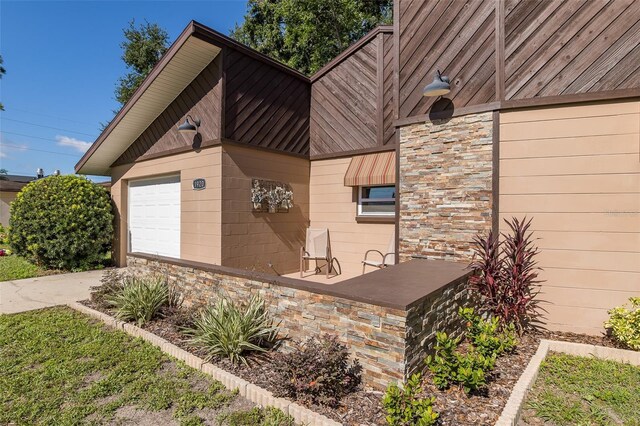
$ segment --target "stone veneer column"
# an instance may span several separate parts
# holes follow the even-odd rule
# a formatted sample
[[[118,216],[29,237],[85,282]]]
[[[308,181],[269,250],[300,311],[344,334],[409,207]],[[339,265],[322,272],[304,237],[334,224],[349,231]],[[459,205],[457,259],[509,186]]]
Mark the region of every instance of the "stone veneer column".
[[[488,232],[492,225],[492,150],[493,128],[492,112],[488,112],[405,126],[400,129],[400,212],[399,233],[401,262],[415,255],[450,260],[468,261],[471,257],[470,244],[475,234]]]

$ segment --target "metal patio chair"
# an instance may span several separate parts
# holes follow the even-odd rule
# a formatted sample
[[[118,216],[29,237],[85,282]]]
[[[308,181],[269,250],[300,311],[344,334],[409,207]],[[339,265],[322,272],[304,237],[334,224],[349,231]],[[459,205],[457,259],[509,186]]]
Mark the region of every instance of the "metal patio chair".
[[[339,266],[337,259],[333,258],[331,254],[331,250],[329,234],[329,230],[326,228],[308,228],[306,231],[306,236],[305,247],[301,247],[300,264],[300,276],[303,277],[303,273],[307,271],[305,268],[305,262],[312,260],[314,260],[316,265],[315,272],[317,274],[321,272],[321,267],[318,263],[319,260],[326,262],[326,276],[328,279],[330,273],[334,270],[334,263]]]
[[[391,265],[395,265],[395,230],[392,235],[387,249],[387,253],[383,254],[381,251],[373,249],[366,251],[364,259],[362,262],[363,266],[362,274],[364,274],[366,266],[375,267],[381,269]],[[368,257],[370,253],[376,253],[380,255],[380,260],[369,259]]]

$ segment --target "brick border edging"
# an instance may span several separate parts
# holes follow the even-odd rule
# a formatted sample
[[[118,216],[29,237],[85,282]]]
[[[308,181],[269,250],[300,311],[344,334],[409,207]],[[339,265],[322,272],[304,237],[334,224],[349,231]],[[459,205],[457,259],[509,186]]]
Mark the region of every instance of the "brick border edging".
[[[134,337],[139,337],[157,347],[164,353],[184,362],[189,366],[202,372],[223,383],[225,387],[231,390],[238,389],[239,395],[260,406],[271,406],[279,409],[293,417],[296,423],[311,426],[341,426],[341,424],[324,416],[286,399],[276,397],[270,392],[256,385],[250,383],[209,363],[154,334],[132,324],[120,321],[108,315],[76,302],[67,304],[67,306],[75,310],[100,320],[108,326],[125,332]]]
[[[545,358],[549,351],[565,353],[571,355],[589,357],[626,363],[636,366],[640,366],[640,352],[606,347],[595,345],[584,344],[543,339],[540,343],[538,349],[515,385],[501,415],[495,425],[498,426],[514,426],[518,423],[520,416],[524,399],[536,380],[541,363]]]

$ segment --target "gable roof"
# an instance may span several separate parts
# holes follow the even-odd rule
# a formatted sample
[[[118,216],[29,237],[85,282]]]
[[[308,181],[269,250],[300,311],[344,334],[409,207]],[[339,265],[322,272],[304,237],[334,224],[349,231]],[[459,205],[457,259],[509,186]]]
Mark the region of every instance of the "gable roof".
[[[232,48],[307,82],[310,80],[305,75],[239,43],[224,35],[195,21],[191,21],[167,51],[127,102],[75,166],[76,172],[84,174],[109,175],[111,165],[202,71],[220,52],[225,47]]]

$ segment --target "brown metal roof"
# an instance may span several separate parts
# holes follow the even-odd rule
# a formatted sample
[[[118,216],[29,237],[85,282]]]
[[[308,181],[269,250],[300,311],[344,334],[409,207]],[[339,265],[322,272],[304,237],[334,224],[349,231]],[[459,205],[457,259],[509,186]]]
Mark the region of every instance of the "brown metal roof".
[[[5,175],[0,178],[0,191],[7,192],[18,192],[31,181],[36,180],[36,176],[10,175]]]

